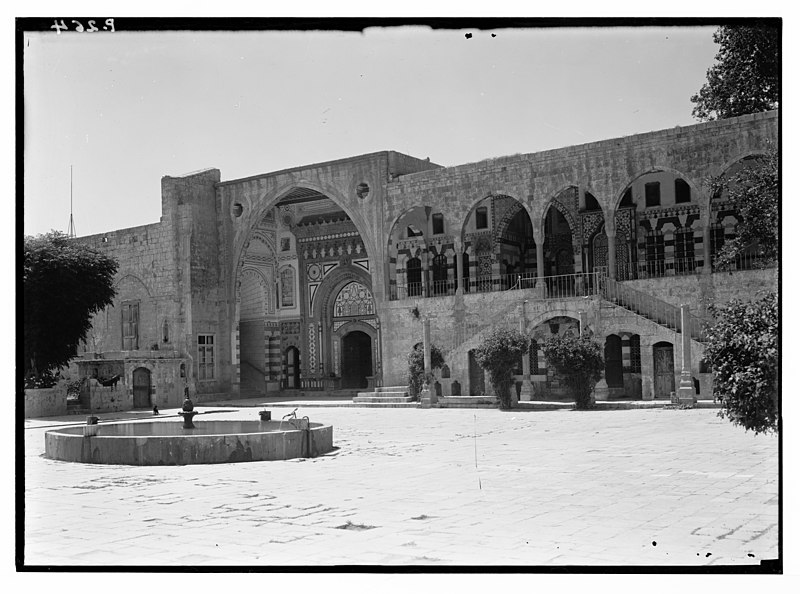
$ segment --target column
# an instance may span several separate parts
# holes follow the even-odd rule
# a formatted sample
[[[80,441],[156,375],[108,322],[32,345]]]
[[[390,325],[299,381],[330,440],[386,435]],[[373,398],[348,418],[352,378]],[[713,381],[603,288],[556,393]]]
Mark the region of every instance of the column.
[[[696,403],[695,391],[691,373],[691,334],[689,312],[689,306],[686,304],[681,304],[681,359],[682,363],[679,388],[678,393],[680,404],[687,404],[691,405]]]
[[[456,256],[456,281],[455,285],[457,294],[463,294],[464,290],[463,285],[463,256],[464,248],[460,239],[457,239],[454,244]]]
[[[544,298],[546,294],[544,282],[544,248],[543,241],[537,239],[536,244],[537,272],[536,293],[538,298]]]
[[[614,219],[614,214],[612,211],[611,215],[611,219],[606,221],[606,236],[608,239],[608,277],[614,280],[617,278],[617,223]]]
[[[529,352],[522,355],[522,384],[519,399],[523,401],[531,401],[533,392],[530,376],[530,363]],[[528,301],[523,301],[521,305],[521,313],[519,327],[520,332],[527,337],[526,328],[526,316],[525,305]],[[516,404],[516,390],[512,388],[512,402]]]
[[[704,266],[703,273],[708,274],[712,273],[711,248],[711,231],[710,224],[708,224],[703,227],[703,248]]]
[[[429,290],[429,276],[428,272],[429,268],[429,255],[426,247],[425,251],[421,255],[421,265],[422,287],[422,293],[423,297],[427,297],[431,296],[431,292]]]

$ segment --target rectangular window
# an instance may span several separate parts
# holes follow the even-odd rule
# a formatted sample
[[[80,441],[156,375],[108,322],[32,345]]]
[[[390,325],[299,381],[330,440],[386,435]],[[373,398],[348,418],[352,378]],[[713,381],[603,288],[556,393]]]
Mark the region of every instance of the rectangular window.
[[[635,334],[630,337],[630,357],[631,373],[641,373],[641,356],[640,335]]]
[[[488,224],[487,207],[478,207],[476,210],[476,229],[488,229]]]
[[[648,235],[646,238],[646,263],[647,273],[649,277],[661,277],[665,275],[664,246],[664,237],[661,235]]]
[[[122,303],[122,350],[128,351],[138,349],[139,304],[140,302]]]
[[[213,380],[215,376],[215,371],[214,334],[200,334],[198,337],[198,380]]]
[[[444,225],[443,214],[437,213],[432,215],[432,219],[433,233],[435,235],[444,233]]]
[[[646,207],[660,206],[660,182],[651,182],[645,184],[645,197]]]
[[[690,273],[695,270],[694,233],[690,228],[675,232],[675,269],[677,273]]]
[[[687,182],[679,178],[675,180],[675,203],[678,204],[683,203],[687,203],[691,202],[691,189]]]

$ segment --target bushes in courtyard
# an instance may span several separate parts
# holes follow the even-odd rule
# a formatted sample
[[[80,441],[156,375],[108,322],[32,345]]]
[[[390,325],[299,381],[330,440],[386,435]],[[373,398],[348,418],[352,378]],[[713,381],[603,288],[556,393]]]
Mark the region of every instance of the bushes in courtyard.
[[[513,371],[522,356],[528,352],[529,346],[529,338],[516,330],[498,328],[489,332],[481,344],[474,352],[476,360],[481,367],[489,372],[490,380],[495,392],[499,399],[501,408],[506,409],[511,408],[511,395],[510,391],[514,385]]]
[[[407,357],[408,365],[408,380],[409,394],[416,398],[421,391],[426,378],[426,371],[424,367],[424,349],[422,344],[417,344]],[[433,369],[441,368],[444,364],[444,358],[442,352],[436,345],[431,344],[431,365]],[[433,372],[430,369],[428,373]]]
[[[716,322],[708,331],[709,341],[706,348],[706,358],[712,366],[715,398],[721,401],[720,416],[755,433],[778,431],[778,301],[776,293],[770,293],[760,299],[750,302],[734,300],[725,305],[711,307]]]
[[[562,336],[554,335],[546,339],[542,344],[542,349],[548,362],[553,365],[571,391],[575,400],[576,408],[581,409],[591,408],[592,404],[591,394],[596,383],[601,379],[605,366],[601,344],[586,336],[580,337],[566,334]]]

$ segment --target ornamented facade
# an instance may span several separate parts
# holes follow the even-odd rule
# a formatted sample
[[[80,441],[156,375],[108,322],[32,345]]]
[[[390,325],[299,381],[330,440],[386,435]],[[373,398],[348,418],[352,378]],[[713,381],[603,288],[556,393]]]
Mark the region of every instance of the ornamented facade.
[[[521,329],[536,342],[517,370],[520,399],[564,398],[565,392],[537,346],[548,334],[589,330],[604,344],[610,397],[669,398],[681,369],[680,305],[689,304],[694,322],[701,321],[708,305],[775,286],[774,271],[759,268],[756,245],[731,272],[715,271],[715,253],[735,231],[738,215],[723,195],[710,195],[705,179],[732,172],[778,144],[778,115],[766,113],[447,168],[391,150],[223,182],[217,169],[162,179],[162,216],[159,223],[82,238],[120,260],[115,304],[97,316],[79,364],[85,375],[110,366],[121,373],[129,406],[179,405],[186,384],[196,400],[292,390],[311,392],[406,384],[406,354],[423,339],[422,320],[431,325],[432,340],[444,350],[447,368],[437,375],[437,390],[444,395],[484,393],[489,387],[472,354],[486,329],[499,324]],[[701,333],[692,331],[691,373],[700,391],[708,389]]]

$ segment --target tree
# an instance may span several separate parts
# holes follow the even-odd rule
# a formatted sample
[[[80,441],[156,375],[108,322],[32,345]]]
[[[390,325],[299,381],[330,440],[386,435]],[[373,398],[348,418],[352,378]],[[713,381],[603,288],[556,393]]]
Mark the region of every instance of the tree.
[[[582,410],[591,408],[592,404],[591,394],[594,387],[601,377],[605,366],[601,345],[592,339],[586,336],[577,337],[570,334],[561,335],[554,335],[546,339],[541,346],[547,362],[553,365],[571,391],[575,400],[576,408]]]
[[[24,361],[26,378],[42,378],[66,365],[77,353],[78,344],[85,339],[90,328],[92,315],[112,304],[115,293],[113,281],[118,265],[115,259],[59,232],[53,231],[48,234],[24,237],[23,283]]]
[[[425,380],[426,372],[424,366],[424,349],[422,343],[416,345],[409,354],[407,358],[408,364],[408,378],[409,392],[411,396],[416,397],[419,395]],[[444,358],[442,352],[436,345],[431,344],[431,365],[433,369],[441,368],[444,364]]]
[[[497,328],[488,333],[481,344],[474,352],[478,364],[489,373],[491,383],[503,409],[511,408],[511,396],[510,391],[514,383],[513,371],[522,356],[528,352],[530,341],[525,335],[516,330]]]
[[[745,166],[730,176],[721,176],[710,180],[709,185],[714,196],[727,191],[727,200],[731,201],[735,210],[741,215],[741,221],[737,224],[736,236],[732,241],[726,242],[716,257],[717,268],[722,269],[731,267],[739,256],[750,246],[757,244],[759,250],[758,254],[764,265],[771,265],[777,259],[779,243],[779,206],[780,198],[779,157],[776,150],[770,150],[766,155],[746,161]]]
[[[778,431],[778,296],[772,292],[753,302],[734,300],[723,306],[711,306],[716,322],[709,329],[705,357],[712,367],[715,399],[721,401],[722,407],[719,416],[756,433]]]
[[[691,114],[700,121],[729,118],[778,108],[780,92],[779,82],[780,74],[780,30],[777,24],[766,23],[753,26],[721,26],[715,31],[713,39],[720,47],[715,59],[716,63],[707,72],[707,81],[691,99],[695,106]]]

